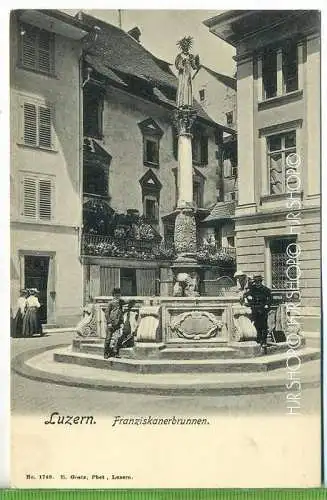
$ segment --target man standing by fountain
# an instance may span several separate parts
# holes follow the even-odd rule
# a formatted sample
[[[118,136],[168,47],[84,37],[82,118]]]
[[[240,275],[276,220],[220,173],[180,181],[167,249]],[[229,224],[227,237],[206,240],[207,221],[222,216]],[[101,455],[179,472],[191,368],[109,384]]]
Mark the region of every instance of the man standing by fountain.
[[[258,274],[253,276],[250,284],[243,296],[243,303],[251,308],[253,322],[257,332],[257,341],[262,347],[266,355],[267,352],[267,344],[268,324],[267,326],[268,313],[271,307],[272,301],[272,297],[271,290],[262,283],[263,279],[261,275]]]

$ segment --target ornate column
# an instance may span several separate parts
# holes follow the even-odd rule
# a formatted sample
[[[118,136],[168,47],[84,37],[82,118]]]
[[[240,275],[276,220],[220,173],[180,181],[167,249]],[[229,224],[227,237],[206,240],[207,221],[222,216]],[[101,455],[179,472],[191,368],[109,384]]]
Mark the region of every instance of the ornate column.
[[[181,51],[176,58],[175,65],[178,72],[178,87],[176,101],[177,108],[174,118],[176,127],[178,131],[178,170],[177,174],[178,186],[178,194],[177,213],[175,221],[174,242],[177,255],[173,268],[176,276],[176,284],[174,290],[174,295],[198,295],[197,288],[198,279],[197,270],[197,235],[193,199],[193,173],[192,150],[192,126],[196,117],[193,107],[192,82],[192,71],[199,68],[199,57],[194,55],[189,52],[193,42],[192,37],[185,37],[177,43]]]
[[[188,274],[187,269],[195,266],[194,270],[197,264],[196,255],[197,248],[196,241],[196,226],[194,213],[193,196],[193,174],[192,151],[192,126],[196,116],[193,106],[192,81],[192,71],[198,69],[200,64],[199,56],[194,56],[190,51],[193,41],[192,37],[184,37],[177,44],[180,49],[180,53],[176,57],[175,65],[178,72],[178,86],[176,98],[176,104],[177,108],[174,118],[178,134],[178,170],[177,174],[178,190],[177,215],[175,221],[175,226],[174,241],[177,254],[176,263],[173,267],[177,273],[183,272]]]
[[[196,263],[196,253],[197,249],[196,240],[196,225],[194,212],[193,195],[193,175],[192,152],[192,139],[191,128],[196,116],[195,112],[190,108],[185,108],[176,110],[175,119],[179,135],[178,146],[178,192],[177,215],[175,221],[174,242],[177,253],[177,257],[176,261],[190,261],[190,259]]]

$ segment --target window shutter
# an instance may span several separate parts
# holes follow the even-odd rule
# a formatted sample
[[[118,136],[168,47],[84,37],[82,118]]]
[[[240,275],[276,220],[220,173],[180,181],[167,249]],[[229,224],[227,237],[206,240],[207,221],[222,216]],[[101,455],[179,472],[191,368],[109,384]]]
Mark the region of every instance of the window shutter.
[[[37,145],[37,118],[36,105],[29,103],[24,103],[24,143],[30,145]]]
[[[207,165],[208,163],[208,137],[206,136],[201,136],[201,163]]]
[[[36,54],[37,40],[37,36],[36,32],[30,29],[25,29],[23,26],[22,31],[25,33],[21,37],[21,64],[25,67],[32,69],[36,69]]]
[[[41,106],[39,108],[39,146],[47,148],[51,148],[51,112],[50,108],[49,108]]]
[[[35,219],[37,214],[36,197],[36,180],[31,178],[24,178],[23,185],[23,215],[26,217],[30,217]]]
[[[52,47],[51,41],[51,37],[50,33],[46,32],[47,31],[40,30],[39,34],[38,55],[38,69],[43,72],[50,73],[52,69],[51,65],[52,59],[51,52],[52,54],[51,45]]]
[[[42,220],[51,220],[52,214],[52,188],[51,181],[43,179],[39,181],[39,218]]]

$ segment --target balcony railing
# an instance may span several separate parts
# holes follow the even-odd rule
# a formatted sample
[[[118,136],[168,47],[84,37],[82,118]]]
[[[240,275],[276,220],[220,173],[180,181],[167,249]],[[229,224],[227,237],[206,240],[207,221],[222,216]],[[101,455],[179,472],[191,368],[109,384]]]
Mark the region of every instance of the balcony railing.
[[[234,265],[236,262],[236,249],[232,247],[223,247],[218,245],[218,243],[213,243],[215,244],[205,245],[203,244],[198,247],[197,257],[199,262],[212,265]]]
[[[82,255],[122,258],[150,260],[170,260],[174,258],[175,254],[173,246],[166,243],[157,238],[149,240],[142,239],[122,238],[103,235],[89,234],[83,234],[82,241]]]
[[[110,236],[84,233],[82,237],[82,256],[95,256],[108,257],[153,260],[173,260],[176,256],[176,252],[172,243],[163,241],[158,238],[148,239],[122,238]],[[212,265],[231,265],[235,264],[236,252],[235,248],[223,247],[219,247],[217,244],[212,246],[198,245],[197,258],[200,263]]]

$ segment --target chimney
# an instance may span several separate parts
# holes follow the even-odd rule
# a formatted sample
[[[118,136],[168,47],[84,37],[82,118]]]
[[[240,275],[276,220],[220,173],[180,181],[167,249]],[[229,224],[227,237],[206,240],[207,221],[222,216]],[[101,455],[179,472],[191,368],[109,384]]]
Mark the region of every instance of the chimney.
[[[128,31],[128,34],[133,37],[136,41],[140,43],[140,39],[141,33],[140,29],[137,26]]]

